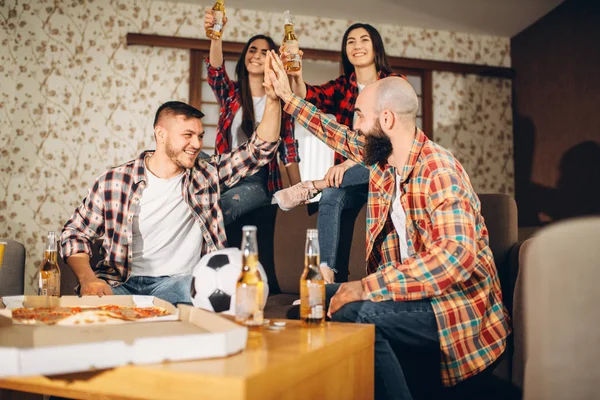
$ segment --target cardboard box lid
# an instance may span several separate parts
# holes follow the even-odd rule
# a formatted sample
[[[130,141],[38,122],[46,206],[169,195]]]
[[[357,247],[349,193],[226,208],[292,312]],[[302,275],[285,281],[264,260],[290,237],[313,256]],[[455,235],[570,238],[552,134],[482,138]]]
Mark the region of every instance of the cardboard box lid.
[[[7,317],[0,316],[0,377],[68,373],[96,369],[113,367],[130,363],[138,364],[220,357],[226,356],[240,351],[246,347],[247,332],[246,328],[208,311],[194,308],[190,306],[179,305],[178,320],[157,322],[149,324],[89,325],[72,326],[26,325],[7,323]]]

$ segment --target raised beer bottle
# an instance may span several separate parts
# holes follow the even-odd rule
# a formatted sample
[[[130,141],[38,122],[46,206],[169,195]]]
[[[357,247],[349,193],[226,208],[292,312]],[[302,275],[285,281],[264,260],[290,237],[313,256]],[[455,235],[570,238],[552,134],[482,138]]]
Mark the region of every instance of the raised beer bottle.
[[[320,260],[320,256],[318,240],[318,231],[315,229],[308,229],[306,237],[305,264],[304,270],[300,282],[300,293],[301,297],[300,316],[301,321],[306,325],[320,325],[324,323],[325,317],[325,282],[319,268]]]
[[[206,34],[210,39],[217,40],[221,38],[223,25],[223,20],[225,16],[225,9],[224,0],[217,0],[212,8],[212,13],[214,17],[214,23],[211,28],[207,29]]]
[[[258,250],[256,234],[257,230],[256,226],[244,226],[242,229],[243,233],[242,246],[242,270],[236,286],[236,295],[235,318],[237,322],[250,326],[259,326],[263,324],[263,315],[264,283],[258,269]]]
[[[44,254],[44,258],[39,271],[38,291],[38,295],[43,296],[60,296],[60,287],[61,275],[57,260],[57,245],[56,236],[54,231],[49,231]]]
[[[294,30],[293,20],[289,10],[284,11],[284,26],[285,32],[283,40],[284,50],[287,57],[287,61],[285,62],[284,66],[286,70],[292,72],[300,70],[301,66],[301,62],[299,52],[299,46],[298,41],[295,35]]]

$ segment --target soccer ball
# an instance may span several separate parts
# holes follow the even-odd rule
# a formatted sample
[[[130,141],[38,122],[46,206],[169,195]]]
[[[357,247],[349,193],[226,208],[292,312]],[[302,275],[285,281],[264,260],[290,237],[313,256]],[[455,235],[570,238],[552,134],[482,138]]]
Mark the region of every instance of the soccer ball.
[[[227,248],[204,255],[201,259],[198,265],[194,268],[191,286],[191,296],[193,305],[196,307],[219,313],[235,315],[235,300],[236,284],[241,272],[242,252],[236,248]],[[264,283],[264,298],[263,307],[266,303],[269,291],[267,277],[262,265],[259,262],[258,269]]]

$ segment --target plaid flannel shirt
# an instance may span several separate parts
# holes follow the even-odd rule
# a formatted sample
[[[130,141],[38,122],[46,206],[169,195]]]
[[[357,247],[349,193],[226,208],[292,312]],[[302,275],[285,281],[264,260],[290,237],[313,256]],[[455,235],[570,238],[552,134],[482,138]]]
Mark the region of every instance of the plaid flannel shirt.
[[[322,85],[314,86],[306,84],[307,94],[305,100],[313,104],[318,108],[325,113],[335,115],[337,122],[348,127],[353,127],[354,109],[355,103],[359,93],[359,89],[357,83],[356,75],[353,71],[349,78],[345,74]],[[334,164],[337,165],[344,161],[346,158],[338,152],[334,153]],[[394,76],[397,74],[387,74],[380,71],[377,79],[381,79],[391,75]]]
[[[96,179],[87,196],[64,226],[61,236],[61,252],[64,260],[77,253],[86,253],[91,256],[91,247],[93,240],[104,235],[103,245],[104,259],[96,266],[92,266],[97,277],[107,280],[111,286],[117,286],[127,281],[131,273],[133,219],[136,206],[140,202],[147,180],[145,158],[154,151],[145,151],[136,159],[110,169]],[[270,162],[279,143],[262,141],[255,133],[250,140],[232,152],[213,156],[208,159],[197,159],[194,167],[185,171],[182,186],[182,194],[202,232],[203,244],[200,250],[202,255],[226,247],[227,243],[222,214],[219,202],[221,185],[232,186],[245,176],[253,174],[262,166]]]
[[[451,153],[429,140],[419,129],[412,145],[407,164],[398,174],[390,164],[370,166],[370,175],[366,234],[367,276],[361,281],[370,301],[408,301],[429,298],[436,316],[441,350],[441,374],[443,383],[449,387],[483,370],[503,353],[510,330],[508,315],[503,305],[499,280],[489,242],[488,232],[480,212],[480,202],[471,185],[467,174]],[[320,113],[316,108],[294,96],[284,109],[331,148],[358,163],[363,163],[364,139],[354,132]],[[405,212],[409,258],[401,260],[399,238],[390,216],[390,208],[396,186],[396,178],[401,180],[400,201]]]
[[[230,80],[225,68],[225,64],[217,68],[211,66],[207,58],[205,61],[208,73],[207,79],[209,84],[212,89],[221,108],[218,123],[215,149],[217,154],[220,154],[231,151],[231,125],[236,114],[241,108],[241,104],[240,91],[238,82]],[[283,113],[280,137],[281,137],[281,143],[279,147],[279,152],[280,158],[285,165],[292,163],[299,163],[300,159],[298,149],[298,144],[294,137],[293,122],[291,117],[287,114]],[[281,177],[276,156],[269,165],[269,172],[268,189],[271,194],[283,188]]]

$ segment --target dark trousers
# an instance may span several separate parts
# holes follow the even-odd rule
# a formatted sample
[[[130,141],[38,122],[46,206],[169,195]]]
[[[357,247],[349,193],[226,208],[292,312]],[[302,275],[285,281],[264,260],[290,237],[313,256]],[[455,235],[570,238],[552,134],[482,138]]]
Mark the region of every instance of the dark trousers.
[[[414,391],[421,391],[418,397],[427,398],[426,392],[434,393],[440,386],[440,348],[437,324],[430,300],[398,302],[393,301],[377,302],[365,301],[349,303],[340,308],[332,317],[332,321],[339,322],[375,324],[375,399],[398,400],[414,399]],[[326,285],[327,307],[331,298],[339,288],[339,284]]]

